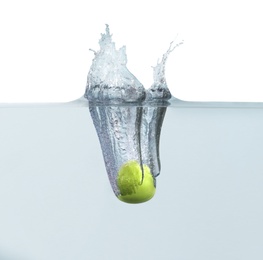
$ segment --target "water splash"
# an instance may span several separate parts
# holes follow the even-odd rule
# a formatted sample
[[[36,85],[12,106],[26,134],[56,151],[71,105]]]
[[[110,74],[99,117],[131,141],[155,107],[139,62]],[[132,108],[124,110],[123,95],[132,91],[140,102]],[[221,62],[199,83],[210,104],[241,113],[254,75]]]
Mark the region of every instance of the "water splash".
[[[100,48],[98,52],[94,51],[95,57],[93,60],[88,76],[85,97],[91,102],[113,103],[134,102],[141,102],[145,97],[145,90],[143,86],[139,81],[126,67],[127,61],[126,50],[125,46],[117,50],[113,41],[112,43],[112,36],[110,33],[108,24],[106,26],[106,30],[105,34],[101,34],[101,38],[99,42]]]
[[[164,53],[161,62],[157,61],[157,65],[153,68],[153,78],[154,82],[151,87],[151,88],[147,90],[146,97],[146,101],[151,102],[155,101],[156,102],[163,103],[171,98],[172,96],[166,82],[165,71],[166,62],[169,55],[176,47],[180,46],[183,42],[184,41],[182,41],[175,44],[173,43],[175,42],[171,42],[169,47],[165,54]]]
[[[153,78],[154,82],[150,88],[146,92],[145,106],[143,107],[143,111],[141,129],[142,141],[143,143],[141,147],[142,151],[143,164],[148,165],[152,171],[152,174],[156,177],[160,174],[161,168],[159,148],[161,129],[162,125],[169,102],[168,101],[172,96],[166,82],[165,73],[165,68],[167,59],[170,53],[178,46],[182,44],[182,42],[178,43],[173,46],[174,42],[171,43],[167,51],[163,56],[161,62],[157,61],[157,65],[153,69]],[[150,106],[148,105],[155,102],[155,106]]]
[[[144,202],[152,198],[155,192],[156,184],[156,177],[160,172],[159,146],[161,129],[169,99],[171,98],[171,94],[167,86],[165,78],[165,66],[168,55],[177,45],[172,48],[172,43],[168,50],[163,56],[162,60],[153,68],[154,76],[154,82],[150,89],[146,91],[143,86],[133,74],[126,68],[127,60],[125,46],[117,50],[113,41],[107,24],[105,34],[101,34],[101,38],[99,42],[100,48],[99,52],[93,51],[95,55],[88,76],[85,96],[89,101],[90,105],[89,107],[91,116],[97,132],[101,146],[107,172],[113,190],[115,194],[120,200],[130,203],[139,203]]]

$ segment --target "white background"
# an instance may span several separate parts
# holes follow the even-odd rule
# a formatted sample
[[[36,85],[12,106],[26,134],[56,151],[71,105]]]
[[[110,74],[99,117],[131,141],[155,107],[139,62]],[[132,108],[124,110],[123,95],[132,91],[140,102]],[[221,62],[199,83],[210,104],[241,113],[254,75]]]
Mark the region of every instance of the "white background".
[[[217,1],[194,0],[172,1],[121,1],[117,0],[107,1],[98,0],[94,1],[80,0],[71,1],[53,0],[35,0],[13,1],[1,0],[0,5],[0,102],[47,102],[70,101],[78,98],[84,94],[87,74],[94,54],[88,48],[98,49],[98,41],[105,28],[105,23],[109,24],[117,47],[127,45],[128,67],[133,74],[148,88],[152,81],[152,67],[167,49],[171,41],[178,35],[178,39],[184,39],[184,43],[170,55],[167,65],[167,82],[174,96],[184,100],[217,101],[263,101],[263,95],[262,88],[263,84],[262,69],[263,53],[262,48],[263,44],[262,29],[263,20],[261,2],[256,0],[244,1],[229,0]]]

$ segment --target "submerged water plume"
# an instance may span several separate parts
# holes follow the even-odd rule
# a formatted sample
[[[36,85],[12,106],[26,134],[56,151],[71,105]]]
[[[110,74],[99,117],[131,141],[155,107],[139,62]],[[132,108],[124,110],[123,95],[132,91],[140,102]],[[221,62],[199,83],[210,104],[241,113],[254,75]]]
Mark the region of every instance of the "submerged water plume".
[[[100,48],[99,52],[93,51],[95,55],[88,76],[85,96],[89,101],[89,105],[90,113],[98,135],[101,146],[106,168],[111,185],[115,194],[120,200],[130,203],[139,203],[144,202],[152,198],[155,192],[156,186],[156,177],[160,172],[159,146],[161,129],[165,114],[171,94],[167,86],[165,78],[165,66],[168,55],[177,45],[173,47],[171,44],[168,50],[163,56],[162,60],[153,68],[154,82],[149,90],[145,90],[143,86],[139,81],[126,67],[127,59],[125,48],[116,49],[115,44],[112,40],[108,25],[106,25],[106,32],[102,34],[99,42]]]
[[[143,163],[150,166],[152,173],[155,177],[159,175],[161,170],[161,165],[160,161],[159,148],[161,129],[162,125],[168,105],[169,105],[168,101],[172,96],[166,82],[165,73],[165,68],[167,59],[170,53],[178,46],[183,43],[181,42],[173,46],[174,42],[171,43],[167,51],[163,56],[161,62],[157,61],[157,65],[153,69],[153,79],[154,81],[152,85],[146,92],[146,98],[144,102],[143,113],[142,117],[141,132],[143,145],[142,146],[142,153]],[[150,105],[154,102],[154,106]]]

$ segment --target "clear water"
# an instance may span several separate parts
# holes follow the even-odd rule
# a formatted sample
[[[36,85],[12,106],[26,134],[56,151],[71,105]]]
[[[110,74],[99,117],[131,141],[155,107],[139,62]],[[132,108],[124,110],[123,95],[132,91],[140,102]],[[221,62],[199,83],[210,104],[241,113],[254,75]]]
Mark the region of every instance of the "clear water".
[[[140,260],[144,259],[231,260],[262,259],[263,227],[262,223],[263,213],[262,201],[263,195],[263,162],[262,157],[263,107],[262,103],[210,103],[184,102],[173,98],[169,101],[170,105],[151,102],[135,106],[128,104],[92,105],[84,98],[65,104],[10,104],[0,104],[0,260],[58,260],[115,259]],[[160,173],[160,156],[162,160],[162,170],[158,180],[158,188],[153,199],[146,203],[135,205],[120,203],[115,197],[107,177],[108,169],[117,169],[122,162],[135,157],[144,164],[151,165],[153,177]],[[117,149],[116,154],[110,151],[114,165],[104,166],[105,150]],[[107,129],[110,143],[103,143],[105,133],[100,129]],[[127,153],[127,139],[133,149]],[[95,110],[95,116],[90,117],[90,111]],[[103,116],[108,120],[101,120]]]
[[[0,108],[1,127],[0,132],[0,259],[24,260],[121,259],[163,259],[173,259],[202,260],[262,259],[263,209],[262,205],[263,193],[263,162],[262,157],[263,137],[263,108],[203,107],[192,107],[184,105],[171,106],[167,108],[160,141],[160,152],[163,169],[157,179],[158,185],[155,196],[149,202],[135,205],[123,203],[116,199],[109,183],[100,145],[88,107],[68,106]]]
[[[99,43],[100,47],[100,51],[94,51],[95,56],[92,63],[88,76],[85,97],[89,100],[90,112],[101,146],[106,168],[111,185],[114,192],[117,197],[126,202],[135,203],[140,203],[151,199],[155,192],[156,186],[156,178],[160,172],[160,167],[159,144],[162,124],[171,94],[168,88],[165,77],[165,67],[168,56],[178,44],[172,47],[172,43],[160,62],[153,68],[153,84],[149,89],[145,90],[143,86],[134,75],[126,68],[127,60],[125,46],[117,50],[111,36],[108,25],[106,25],[106,32],[102,34]],[[147,169],[148,175],[144,172],[144,168]]]

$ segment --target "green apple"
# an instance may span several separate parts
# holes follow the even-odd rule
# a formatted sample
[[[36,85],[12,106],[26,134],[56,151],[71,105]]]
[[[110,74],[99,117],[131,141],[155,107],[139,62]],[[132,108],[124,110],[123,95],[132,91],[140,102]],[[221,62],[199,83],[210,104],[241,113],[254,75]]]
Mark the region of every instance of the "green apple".
[[[152,175],[148,166],[143,165],[143,172],[142,174],[141,166],[138,162],[134,161],[129,161],[123,165],[120,169],[118,173],[117,179],[117,183],[120,193],[118,197],[121,201],[129,203],[140,203],[145,202],[149,200],[154,196],[156,188],[155,187],[154,177]]]

